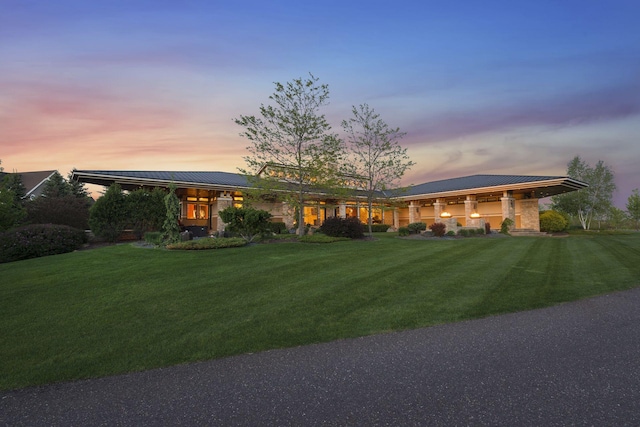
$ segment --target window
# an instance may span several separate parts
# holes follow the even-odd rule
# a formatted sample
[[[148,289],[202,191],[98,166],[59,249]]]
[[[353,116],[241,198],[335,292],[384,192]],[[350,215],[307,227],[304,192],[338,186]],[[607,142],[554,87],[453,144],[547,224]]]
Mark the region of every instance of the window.
[[[208,219],[209,206],[206,204],[187,203],[187,219]]]

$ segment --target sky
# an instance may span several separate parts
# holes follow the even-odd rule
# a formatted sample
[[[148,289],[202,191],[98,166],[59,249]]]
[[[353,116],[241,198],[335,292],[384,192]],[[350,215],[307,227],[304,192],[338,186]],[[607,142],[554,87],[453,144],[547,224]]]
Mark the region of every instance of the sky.
[[[260,104],[268,104],[276,83],[309,76],[310,72],[330,88],[330,103],[321,111],[340,135],[340,121],[350,118],[352,106],[367,103],[389,125],[407,133],[401,142],[415,166],[404,176],[403,185],[476,174],[565,175],[568,162],[577,155],[593,166],[601,159],[614,173],[618,188],[613,202],[622,209],[633,189],[640,187],[640,8],[638,0],[434,1],[341,1],[93,0],[0,0],[0,159],[5,171],[59,170],[65,176],[72,170],[198,170],[238,172],[249,144],[233,120],[241,115],[258,115]]]

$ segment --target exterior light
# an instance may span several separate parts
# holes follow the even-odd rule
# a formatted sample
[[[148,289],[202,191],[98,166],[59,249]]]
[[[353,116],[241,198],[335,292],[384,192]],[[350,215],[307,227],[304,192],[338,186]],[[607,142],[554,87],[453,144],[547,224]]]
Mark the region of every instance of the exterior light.
[[[440,215],[441,218],[450,218],[452,216],[451,213],[447,212],[448,211],[443,211]]]
[[[480,214],[476,212],[473,213],[469,216],[472,218],[480,218]]]

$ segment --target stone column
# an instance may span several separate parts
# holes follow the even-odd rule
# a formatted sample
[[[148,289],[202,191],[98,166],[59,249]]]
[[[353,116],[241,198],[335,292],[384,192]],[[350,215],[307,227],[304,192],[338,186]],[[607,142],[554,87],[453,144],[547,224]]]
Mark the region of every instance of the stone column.
[[[525,229],[529,229],[537,231],[540,231],[539,208],[538,199],[527,199],[519,201],[521,212],[521,228]]]
[[[399,215],[398,208],[394,208],[393,211],[393,226],[397,232],[398,228],[399,230]]]
[[[435,199],[437,200],[433,203],[434,213],[434,221],[437,222],[441,222],[442,220],[441,216],[440,215],[445,209],[446,205],[442,199]]]
[[[476,213],[478,208],[478,203],[476,199],[476,196],[472,195],[467,195],[464,203],[465,205],[465,218],[467,223],[472,219],[471,214]]]
[[[346,218],[346,203],[343,201],[342,200],[339,204],[339,217],[342,218]]]
[[[216,208],[216,214],[218,218],[217,225],[217,231],[221,233],[225,230],[225,224],[220,217],[219,212],[224,209],[233,205],[233,200],[232,195],[226,192],[219,195],[217,199]]]
[[[515,228],[515,200],[512,195],[512,192],[508,191],[505,191],[501,199],[502,207],[502,219],[503,221],[508,218],[514,223],[509,229]]]
[[[281,205],[283,222],[285,223],[287,230],[294,228],[294,210],[292,209],[291,208],[289,204],[285,202],[282,202],[282,207]]]
[[[409,223],[421,222],[420,221],[420,209],[419,205],[412,201],[409,205]]]

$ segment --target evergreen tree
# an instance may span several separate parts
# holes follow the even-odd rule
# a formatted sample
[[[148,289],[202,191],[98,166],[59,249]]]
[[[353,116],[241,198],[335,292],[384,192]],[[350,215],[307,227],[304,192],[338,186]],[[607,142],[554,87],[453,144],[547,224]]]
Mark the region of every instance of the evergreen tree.
[[[69,184],[59,172],[56,170],[46,182],[41,197],[63,197],[72,194],[71,188]]]
[[[166,243],[170,244],[179,241],[180,237],[180,227],[178,221],[180,213],[180,202],[175,193],[176,187],[172,182],[169,186],[169,193],[164,197],[164,201],[166,210],[166,217],[163,225],[164,239]]]

